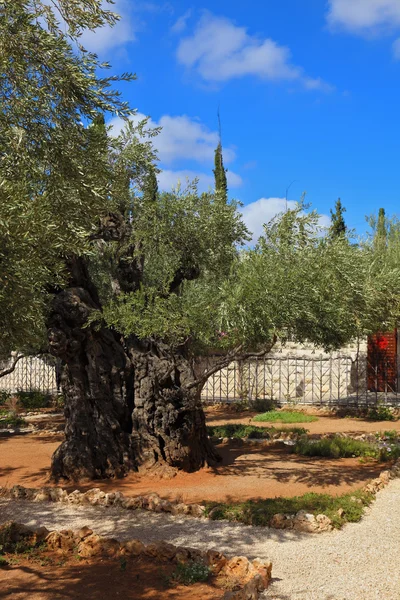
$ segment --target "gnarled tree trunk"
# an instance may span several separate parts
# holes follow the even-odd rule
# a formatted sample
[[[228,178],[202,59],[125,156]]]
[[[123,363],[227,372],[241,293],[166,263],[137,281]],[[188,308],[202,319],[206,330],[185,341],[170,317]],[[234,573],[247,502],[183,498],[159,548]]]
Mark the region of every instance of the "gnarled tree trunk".
[[[133,369],[121,342],[113,332],[104,328],[97,330],[94,326],[85,327],[91,313],[100,307],[96,292],[92,285],[84,263],[78,259],[71,266],[71,286],[55,295],[49,320],[48,334],[50,351],[62,360],[61,384],[65,398],[66,438],[54,454],[51,468],[52,478],[56,480],[63,478],[73,480],[120,477],[136,466],[131,443],[133,399]]]
[[[133,427],[132,438],[135,451],[135,457],[139,470],[159,468],[171,473],[171,468],[190,472],[195,471],[206,465],[214,464],[220,459],[207,436],[204,412],[201,406],[200,397],[201,385],[189,386],[197,380],[191,364],[183,355],[170,353],[166,347],[158,343],[148,343],[131,340],[129,346],[129,352],[134,368],[134,408],[132,416]]]

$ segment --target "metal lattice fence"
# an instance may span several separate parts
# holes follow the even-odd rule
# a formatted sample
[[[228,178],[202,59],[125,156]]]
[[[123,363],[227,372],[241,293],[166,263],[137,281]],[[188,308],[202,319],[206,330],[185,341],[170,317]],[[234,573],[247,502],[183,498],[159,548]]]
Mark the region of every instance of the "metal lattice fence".
[[[379,364],[379,386],[372,384],[374,380],[378,381],[378,365],[371,364],[366,354],[361,354],[354,358],[348,355],[327,356],[321,355],[317,357],[303,356],[273,356],[246,362],[233,362],[227,367],[209,378],[202,391],[202,400],[207,403],[228,402],[237,402],[241,400],[255,401],[257,399],[274,401],[278,404],[294,404],[359,406],[374,405],[380,402],[394,406],[400,404],[400,396],[397,391],[399,385],[393,385],[392,379],[388,376],[390,366]]]
[[[323,355],[317,356],[275,355],[260,359],[243,362],[233,362],[226,368],[212,375],[202,389],[202,399],[205,403],[236,402],[243,400],[253,401],[257,399],[270,400],[279,404],[298,404],[342,406],[357,406],[374,405],[380,402],[393,406],[400,405],[400,397],[398,381],[393,385],[393,377],[389,375],[393,365],[371,364],[365,352],[354,357],[349,355]],[[14,371],[5,377],[0,378],[0,390],[14,393],[20,391],[38,391],[55,395],[59,390],[59,383],[57,373],[57,362],[53,357],[45,355],[38,357],[25,357],[18,362]],[[5,369],[9,364],[3,363],[0,367]]]
[[[0,391],[4,391],[12,393],[20,391],[37,391],[48,394],[56,394],[59,390],[57,371],[57,361],[49,355],[44,355],[39,357],[33,356],[24,357],[18,361],[14,370],[9,374],[0,378]],[[1,369],[5,369],[11,365],[12,361],[3,361],[1,365]]]

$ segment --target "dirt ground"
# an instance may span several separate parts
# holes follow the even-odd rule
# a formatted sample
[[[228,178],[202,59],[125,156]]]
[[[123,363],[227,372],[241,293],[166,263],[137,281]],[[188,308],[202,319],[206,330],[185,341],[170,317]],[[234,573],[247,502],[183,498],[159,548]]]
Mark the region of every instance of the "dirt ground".
[[[162,479],[132,473],[122,480],[98,481],[78,485],[83,490],[98,486],[105,491],[118,489],[127,495],[131,496],[154,492],[167,499],[180,498],[183,502],[222,501],[238,501],[248,499],[301,495],[311,491],[337,495],[357,489],[368,480],[377,476],[384,467],[376,462],[361,463],[357,458],[341,459],[311,458],[290,454],[286,446],[251,445],[240,442],[231,442],[217,446],[223,460],[218,466],[204,469],[195,473],[180,473],[171,479]],[[0,486],[19,484],[30,487],[38,487],[46,485],[51,456],[62,440],[62,436],[29,435],[0,437]],[[357,419],[337,418],[320,416],[318,421],[304,424],[311,434],[346,432],[372,432],[391,429],[400,430],[400,422],[373,422]],[[207,411],[207,424],[238,423],[249,423],[253,414],[229,412],[216,408]],[[69,490],[78,486],[68,486]],[[269,424],[256,423],[261,426]]]
[[[120,598],[130,600],[219,600],[223,595],[225,590],[217,587],[214,581],[186,586],[167,581],[176,566],[156,562],[152,559],[126,557],[125,559],[87,559],[79,560],[75,557],[65,557],[55,554],[43,553],[32,559],[14,555],[5,557],[16,563],[0,569],[0,598],[16,600],[99,600]]]
[[[382,431],[393,430],[400,431],[400,419],[395,421],[374,421],[358,418],[339,417],[331,416],[321,416],[316,410],[303,411],[317,417],[317,421],[306,423],[292,424],[260,422],[255,422],[251,419],[259,413],[248,411],[239,412],[225,407],[216,406],[214,407],[208,407],[205,411],[208,425],[221,425],[227,423],[236,424],[250,424],[261,427],[279,426],[286,427],[303,427],[307,429],[311,435],[315,434],[336,433],[368,433]]]

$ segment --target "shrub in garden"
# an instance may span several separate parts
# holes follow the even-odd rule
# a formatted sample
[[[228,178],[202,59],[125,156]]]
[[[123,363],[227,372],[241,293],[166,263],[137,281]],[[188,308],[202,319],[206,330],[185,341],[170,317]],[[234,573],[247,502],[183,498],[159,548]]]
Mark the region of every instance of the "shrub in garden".
[[[38,391],[25,392],[19,391],[16,395],[18,399],[19,405],[25,409],[36,409],[49,407],[51,403],[51,397]]]
[[[193,562],[183,563],[179,563],[170,578],[171,581],[180,583],[184,585],[191,585],[198,582],[203,582],[208,579],[210,574],[210,570],[208,566],[201,562],[197,562]]]
[[[273,422],[294,423],[313,422],[319,420],[314,416],[308,415],[302,412],[285,410],[283,411],[271,410],[259,415],[255,416],[253,420],[257,422]]]

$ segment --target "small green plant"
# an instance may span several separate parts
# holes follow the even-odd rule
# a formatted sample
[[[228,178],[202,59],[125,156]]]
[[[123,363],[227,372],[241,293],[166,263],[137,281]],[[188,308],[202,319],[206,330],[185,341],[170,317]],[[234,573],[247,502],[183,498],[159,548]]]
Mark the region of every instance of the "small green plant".
[[[259,412],[266,412],[271,411],[274,409],[275,405],[274,401],[270,399],[266,398],[257,398],[249,402],[249,407],[253,410]]]
[[[127,568],[127,561],[125,557],[121,557],[120,560],[120,570],[123,572],[125,572]]]
[[[292,450],[297,454],[310,457],[317,456],[333,458],[364,457],[374,458],[382,462],[400,457],[400,446],[387,443],[371,443],[349,438],[335,437],[331,438],[325,438],[317,440],[311,440],[305,437],[298,440]]]
[[[256,422],[272,422],[293,423],[297,423],[314,422],[318,420],[315,416],[308,415],[304,413],[296,411],[289,411],[283,410],[281,411],[275,410],[271,411],[268,411],[262,414],[255,416],[253,420]]]
[[[20,427],[24,425],[26,423],[25,420],[20,417],[18,417],[15,413],[11,411],[7,411],[5,412],[1,411],[0,418],[0,428],[15,427]]]
[[[20,406],[26,409],[31,410],[48,407],[51,403],[51,399],[50,396],[38,391],[33,391],[27,392],[19,391],[16,395],[18,399]]]
[[[338,496],[332,496],[325,494],[308,493],[302,496],[273,498],[262,500],[250,500],[240,503],[228,503],[218,504],[210,502],[206,504],[206,515],[212,511],[212,520],[225,520],[239,522],[249,525],[268,526],[273,516],[278,513],[287,514],[294,514],[301,510],[317,515],[324,514],[330,518],[334,527],[339,528],[346,522],[356,522],[360,520],[366,506],[370,505],[373,499],[373,495],[361,490]],[[338,511],[341,507],[344,512],[339,515]]]
[[[299,435],[303,435],[307,433],[306,428],[292,427],[285,428],[265,427],[259,427],[251,425],[233,424],[224,424],[226,425],[212,426],[208,426],[207,429],[208,435],[223,438],[243,438],[248,437],[254,439],[269,439],[276,434],[281,434],[293,433]]]
[[[382,404],[378,404],[377,406],[371,407],[368,410],[366,416],[367,419],[375,421],[392,421],[396,420],[394,416],[389,407]]]
[[[9,562],[4,556],[0,556],[0,568],[4,568],[8,566],[9,566]]]
[[[191,585],[198,582],[203,582],[208,580],[210,574],[210,570],[208,566],[201,562],[192,561],[187,563],[178,563],[176,568],[170,577],[170,581],[176,582],[185,585]]]
[[[381,431],[376,433],[375,436],[377,440],[383,440],[381,439],[388,440],[394,442],[395,442],[400,439],[400,432],[395,430],[389,430],[387,431]]]
[[[11,393],[7,391],[3,390],[0,390],[0,406],[4,406],[9,400],[11,397]]]

